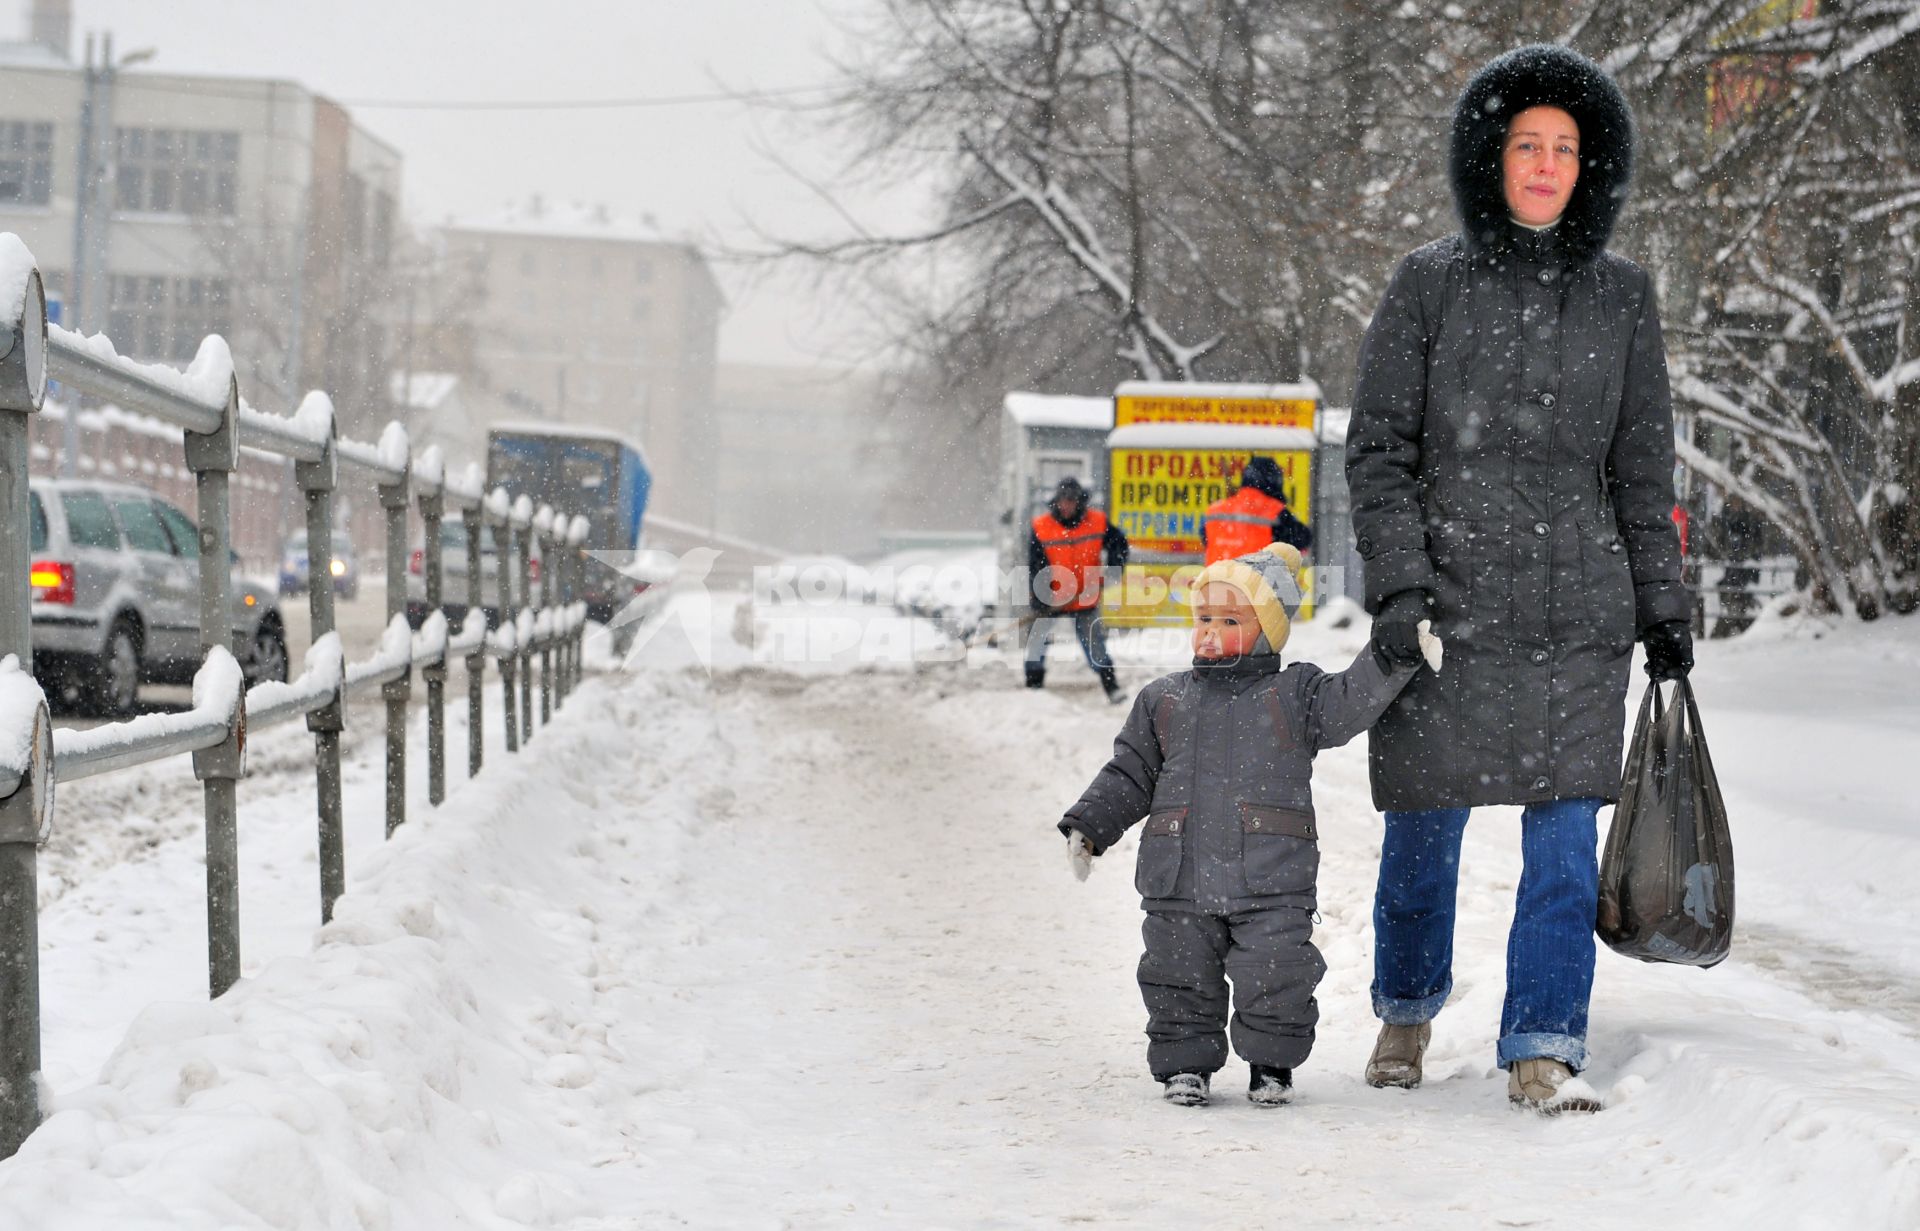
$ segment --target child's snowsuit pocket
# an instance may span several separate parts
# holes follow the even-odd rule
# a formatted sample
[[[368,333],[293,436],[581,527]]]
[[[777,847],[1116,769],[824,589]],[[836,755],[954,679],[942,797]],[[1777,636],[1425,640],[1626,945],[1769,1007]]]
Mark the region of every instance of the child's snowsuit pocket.
[[[1319,856],[1314,815],[1309,811],[1251,803],[1240,804],[1244,848],[1243,865],[1248,892],[1254,895],[1312,893],[1316,887]]]
[[[1174,894],[1182,863],[1188,809],[1183,807],[1150,814],[1143,827],[1136,867],[1135,888],[1144,898],[1164,898]]]

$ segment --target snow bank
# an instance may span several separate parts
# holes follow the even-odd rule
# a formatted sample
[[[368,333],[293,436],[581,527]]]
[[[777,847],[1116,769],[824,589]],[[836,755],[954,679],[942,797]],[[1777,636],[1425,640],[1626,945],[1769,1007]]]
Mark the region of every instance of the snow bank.
[[[627,911],[617,879],[582,897],[575,878],[630,841],[594,818],[599,813],[637,835],[647,826],[637,805],[603,806],[597,794],[633,755],[626,732],[642,718],[636,703],[586,691],[566,709],[573,728],[542,727],[539,757],[490,757],[485,778],[456,785],[439,814],[422,807],[392,842],[366,849],[332,923],[314,933],[310,954],[271,962],[216,1002],[155,1003],[142,1011],[94,1079],[46,1095],[46,1120],[15,1158],[0,1164],[0,1229],[101,1228],[129,1231],[249,1226],[297,1229],[555,1226],[619,1204],[607,1191],[586,1197],[621,1151],[618,1123],[653,1086],[609,1040],[614,1023],[602,1005],[590,965],[596,948],[619,940],[596,921]]]

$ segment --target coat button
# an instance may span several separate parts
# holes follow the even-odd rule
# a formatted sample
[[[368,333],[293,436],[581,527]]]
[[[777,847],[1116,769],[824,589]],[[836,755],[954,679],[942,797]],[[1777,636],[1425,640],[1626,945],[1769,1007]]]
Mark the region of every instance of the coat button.
[[[1549,786],[1549,780],[1545,777],[1540,777],[1535,779],[1533,785],[1533,789],[1538,790],[1546,790]]]
[[[1544,269],[1539,272],[1538,277],[1539,281],[1544,285],[1551,285],[1556,279],[1556,272],[1550,269]]]
[[[1362,536],[1357,539],[1356,548],[1361,558],[1370,558],[1373,553],[1374,544],[1370,537]]]
[[[1620,541],[1616,539],[1608,542],[1607,546],[1610,553],[1618,554],[1622,549],[1622,545]]]
[[[1547,651],[1537,649],[1531,654],[1532,660],[1535,664],[1543,664],[1548,661],[1549,655]]]
[[[1177,819],[1169,823],[1169,832],[1172,834],[1179,834],[1181,825]]]
[[[1539,395],[1539,403],[1542,407],[1550,409],[1556,404],[1556,398],[1554,394],[1550,392],[1546,392]]]
[[[1533,531],[1536,536],[1545,537],[1549,534],[1550,528],[1548,524],[1544,522],[1536,522],[1533,527]]]
[[[1250,823],[1252,828],[1258,830],[1261,826],[1261,821],[1255,817]]]

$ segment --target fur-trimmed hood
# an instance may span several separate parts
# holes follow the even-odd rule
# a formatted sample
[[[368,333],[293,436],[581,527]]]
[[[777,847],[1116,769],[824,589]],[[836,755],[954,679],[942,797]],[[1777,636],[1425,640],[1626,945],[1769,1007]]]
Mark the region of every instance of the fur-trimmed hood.
[[[1581,54],[1561,45],[1535,44],[1504,53],[1481,68],[1460,93],[1452,121],[1449,177],[1464,240],[1471,252],[1500,253],[1511,248],[1517,227],[1510,220],[1502,185],[1502,151],[1511,117],[1532,106],[1549,105],[1567,111],[1579,126],[1581,171],[1554,237],[1573,261],[1585,264],[1604,250],[1627,196],[1632,169],[1634,136],[1631,110],[1622,92],[1607,72]]]

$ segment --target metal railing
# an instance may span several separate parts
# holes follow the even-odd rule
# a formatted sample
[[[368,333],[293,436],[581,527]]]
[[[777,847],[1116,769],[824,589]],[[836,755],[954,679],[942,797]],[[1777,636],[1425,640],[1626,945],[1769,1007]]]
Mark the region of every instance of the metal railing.
[[[236,803],[250,733],[303,717],[315,743],[320,919],[327,921],[346,886],[340,755],[348,697],[378,693],[385,703],[385,817],[388,836],[406,822],[407,712],[416,671],[426,686],[428,798],[436,806],[446,797],[445,686],[449,662],[463,658],[468,680],[468,774],[482,770],[485,666],[490,658],[499,667],[507,749],[516,750],[534,735],[532,680],[538,662],[541,722],[549,721],[581,678],[586,607],[581,601],[588,523],[485,487],[478,466],[451,478],[436,447],[414,453],[402,424],[392,423],[373,446],[339,437],[328,395],[310,392],[290,417],[261,412],[243,402],[225,340],[209,336],[186,371],[124,359],[103,336],[84,337],[47,325],[42,281],[30,253],[15,235],[0,233],[0,644],[0,1050],[0,1158],[11,1156],[40,1119],[35,1087],[40,1061],[36,851],[52,831],[55,784],[190,753],[205,796],[209,991],[218,997],[241,972]],[[49,378],[178,428],[197,493],[200,665],[187,712],[145,715],[85,730],[54,730],[32,671],[27,418],[40,408]],[[229,481],[242,446],[290,458],[303,501],[310,560],[331,560],[335,489],[342,464],[360,468],[374,479],[384,511],[387,627],[377,651],[363,662],[344,661],[330,583],[308,586],[312,641],[298,679],[247,686],[232,651]],[[441,522],[460,514],[466,531],[466,614],[458,630],[444,616]],[[416,633],[406,619],[409,509],[422,518],[426,620]],[[492,533],[497,546],[499,628],[489,634],[482,590],[482,533]],[[537,540],[544,564],[537,597],[531,584],[531,552]]]

